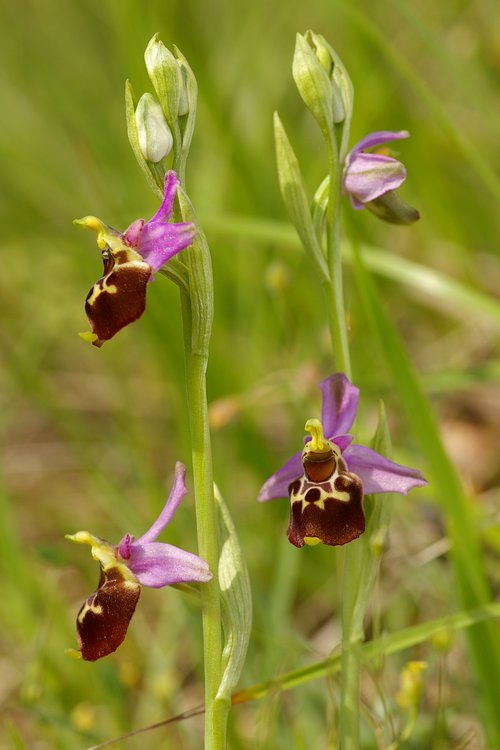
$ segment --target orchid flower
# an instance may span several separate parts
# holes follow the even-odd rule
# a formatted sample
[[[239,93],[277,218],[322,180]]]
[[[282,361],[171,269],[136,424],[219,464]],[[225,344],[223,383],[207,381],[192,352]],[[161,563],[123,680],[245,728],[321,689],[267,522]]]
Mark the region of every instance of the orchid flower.
[[[358,210],[366,207],[381,218],[396,223],[412,223],[420,217],[418,211],[404,203],[394,192],[406,180],[406,168],[401,162],[385,153],[381,153],[381,149],[375,152],[366,150],[396,140],[408,138],[410,133],[403,131],[378,131],[370,134],[357,143],[347,155],[343,175],[343,191],[349,197],[354,208]]]
[[[101,250],[105,273],[92,287],[86,299],[85,308],[91,331],[80,335],[98,347],[111,338],[122,328],[138,319],[145,310],[148,283],[153,280],[153,274],[158,271],[174,256],[192,243],[196,234],[196,229],[193,223],[167,223],[173,211],[173,205],[179,181],[174,171],[168,171],[165,176],[163,201],[157,213],[147,222],[142,219],[135,220],[123,234],[110,227],[94,216],[87,216],[73,223],[97,231],[97,245]]]
[[[185,483],[185,466],[177,461],[172,490],[159,516],[148,531],[137,539],[127,533],[116,546],[83,530],[65,538],[73,542],[90,545],[93,558],[100,563],[100,576],[97,590],[84,603],[77,616],[77,635],[80,649],[78,655],[85,660],[94,661],[114,652],[123,642],[132,616],[138,602],[142,586],[157,588],[185,582],[207,582],[213,577],[206,562],[196,555],[171,545],[155,541],[171,520],[187,490]]]
[[[304,449],[297,453],[265,482],[258,496],[259,502],[290,496],[290,518],[287,534],[291,543],[298,547],[309,544],[343,545],[360,536],[366,527],[362,505],[363,495],[392,492],[406,494],[411,488],[425,486],[427,482],[419,471],[393,462],[367,447],[353,443],[353,438],[349,433],[358,409],[359,391],[343,373],[336,373],[319,384],[323,395],[321,420],[313,419],[306,422],[306,429],[312,436],[306,443]]]

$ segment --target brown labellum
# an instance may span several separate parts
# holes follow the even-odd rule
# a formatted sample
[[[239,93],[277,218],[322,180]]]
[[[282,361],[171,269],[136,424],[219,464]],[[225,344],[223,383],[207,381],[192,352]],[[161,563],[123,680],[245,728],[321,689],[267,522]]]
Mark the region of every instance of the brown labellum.
[[[138,319],[145,311],[147,287],[152,275],[152,268],[144,261],[136,260],[113,264],[113,259],[103,254],[105,275],[92,287],[86,299],[85,309],[92,331],[98,338],[92,343],[98,347],[111,338],[122,328]]]
[[[101,572],[97,591],[89,597],[80,610],[77,616],[77,633],[82,659],[90,661],[95,661],[115,651],[124,640],[130,620],[135,610],[140,595],[141,587],[139,583],[125,577],[118,567],[111,567]]]
[[[290,516],[287,534],[290,542],[298,547],[303,547],[306,539],[313,539],[333,546],[346,544],[360,536],[365,531],[365,520],[362,506],[363,492],[362,483],[358,476],[348,471],[344,460],[332,452],[320,454],[310,453],[304,460],[304,475],[289,485],[290,509]]]

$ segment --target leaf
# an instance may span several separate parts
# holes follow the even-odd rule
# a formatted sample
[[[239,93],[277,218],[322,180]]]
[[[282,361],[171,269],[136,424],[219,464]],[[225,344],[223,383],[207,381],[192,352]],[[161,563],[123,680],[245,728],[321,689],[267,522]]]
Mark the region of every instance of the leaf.
[[[277,113],[274,114],[274,121],[275,143],[278,175],[281,192],[286,208],[304,247],[314,261],[322,277],[328,279],[329,275],[326,260],[314,231],[309,205],[299,164],[285,130]]]
[[[243,667],[250,636],[252,620],[252,602],[249,575],[236,530],[227,507],[217,487],[214,493],[217,506],[220,549],[219,570],[219,582],[222,600],[222,614],[225,643],[223,653],[223,673],[216,699],[230,701],[232,692],[238,681]]]

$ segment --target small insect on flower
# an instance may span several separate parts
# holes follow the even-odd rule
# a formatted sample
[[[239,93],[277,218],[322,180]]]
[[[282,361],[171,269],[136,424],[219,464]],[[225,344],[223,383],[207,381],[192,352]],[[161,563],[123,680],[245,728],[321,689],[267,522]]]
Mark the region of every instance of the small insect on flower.
[[[97,589],[82,606],[77,616],[77,632],[79,651],[75,653],[85,660],[94,661],[114,652],[123,641],[140,596],[142,586],[158,588],[179,583],[194,582],[204,583],[213,578],[207,563],[196,555],[171,545],[154,541],[170,521],[187,490],[185,483],[185,466],[179,461],[176,465],[173,487],[162,511],[149,530],[137,540],[129,534],[125,535],[117,546],[84,531],[65,537],[72,542],[91,545],[92,556],[100,564],[100,576]]]
[[[174,170],[165,174],[164,198],[159,210],[148,222],[138,218],[123,234],[93,216],[88,216],[73,223],[97,232],[97,246],[101,249],[104,270],[104,274],[93,286],[87,295],[85,308],[91,331],[80,335],[98,348],[124,327],[138,319],[145,311],[148,283],[153,280],[153,274],[158,271],[173,257],[192,243],[196,235],[196,227],[191,223],[169,223],[179,182]]]
[[[355,420],[360,392],[343,373],[337,373],[320,383],[323,396],[321,421],[317,419],[308,420],[305,428],[312,436],[303,448],[265,482],[258,496],[259,502],[288,496],[290,500],[290,516],[287,534],[291,543],[298,547],[322,543],[333,546],[346,544],[360,536],[366,528],[362,503],[363,495],[391,492],[405,494],[414,487],[425,486],[427,482],[419,471],[393,462],[368,447],[352,444],[353,437],[347,433]]]

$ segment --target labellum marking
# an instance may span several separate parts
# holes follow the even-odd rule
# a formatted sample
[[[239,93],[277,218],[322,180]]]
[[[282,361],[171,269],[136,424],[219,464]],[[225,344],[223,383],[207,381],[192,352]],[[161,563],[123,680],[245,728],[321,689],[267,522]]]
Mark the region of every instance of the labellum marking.
[[[85,305],[86,312],[92,331],[98,338],[92,343],[98,347],[111,338],[122,328],[138,319],[145,311],[147,287],[152,275],[152,268],[143,260],[131,260],[121,263],[115,263],[115,259],[109,255],[105,258],[103,252],[105,275],[94,284],[87,297]]]
[[[94,661],[115,651],[124,640],[130,620],[135,610],[140,595],[141,587],[139,583],[126,577],[119,566],[107,568],[105,572],[102,567],[97,591],[89,597],[80,610],[77,616],[77,632],[82,658],[89,661]]]
[[[356,475],[348,471],[346,462],[341,458],[338,447],[331,445],[321,452],[308,450],[306,445],[303,458],[304,474],[289,485],[290,511],[288,538],[295,546],[313,545],[321,542],[332,546],[345,544],[359,537],[365,529],[365,521],[362,507],[363,489],[361,481]]]

